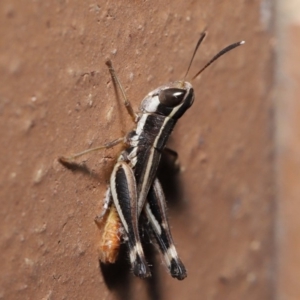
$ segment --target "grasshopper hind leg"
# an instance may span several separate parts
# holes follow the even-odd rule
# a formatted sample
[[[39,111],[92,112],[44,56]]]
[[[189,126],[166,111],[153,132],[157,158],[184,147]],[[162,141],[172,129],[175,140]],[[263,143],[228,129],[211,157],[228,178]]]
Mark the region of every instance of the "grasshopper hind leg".
[[[187,275],[185,267],[181,261],[177,253],[171,234],[167,218],[166,211],[165,199],[163,191],[158,179],[155,180],[148,194],[147,201],[144,210],[147,218],[151,226],[151,231],[153,231],[163,255],[171,276],[179,280],[183,280]]]
[[[127,240],[127,244],[129,248],[129,255],[134,275],[141,278],[145,278],[151,276],[150,270],[146,261],[140,239],[138,227],[138,215],[137,198],[136,183],[133,171],[125,161],[119,161],[115,166],[111,176],[110,184],[113,200],[124,229]]]
[[[105,195],[103,202],[103,206],[102,210],[99,215],[96,216],[94,220],[98,223],[102,222],[103,218],[103,217],[106,213],[108,209],[111,204],[111,191],[110,187],[108,187],[106,192]]]

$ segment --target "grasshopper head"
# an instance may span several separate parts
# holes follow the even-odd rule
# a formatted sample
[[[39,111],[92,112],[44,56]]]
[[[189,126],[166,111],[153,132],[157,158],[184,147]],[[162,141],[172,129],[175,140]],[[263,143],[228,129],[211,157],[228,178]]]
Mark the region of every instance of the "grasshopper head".
[[[143,113],[152,113],[162,115],[171,118],[175,119],[179,119],[185,112],[193,103],[194,99],[194,91],[191,84],[187,82],[183,81],[177,81],[161,86],[148,94],[143,100],[140,108]]]

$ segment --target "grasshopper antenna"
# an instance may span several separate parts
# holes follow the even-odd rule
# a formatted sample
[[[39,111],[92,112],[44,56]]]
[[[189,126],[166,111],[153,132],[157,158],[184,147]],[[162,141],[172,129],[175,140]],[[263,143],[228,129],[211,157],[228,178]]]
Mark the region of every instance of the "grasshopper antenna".
[[[185,81],[186,77],[187,76],[193,61],[196,53],[199,47],[206,36],[207,34],[205,30],[201,33],[201,34],[199,39],[197,43],[194,51],[190,62],[188,68],[184,77],[183,81]]]
[[[203,67],[192,79],[192,80],[196,78],[198,76],[209,66],[220,57],[226,53],[239,46],[244,44],[245,42],[246,41],[241,41],[232,44],[226,47],[219,52]]]

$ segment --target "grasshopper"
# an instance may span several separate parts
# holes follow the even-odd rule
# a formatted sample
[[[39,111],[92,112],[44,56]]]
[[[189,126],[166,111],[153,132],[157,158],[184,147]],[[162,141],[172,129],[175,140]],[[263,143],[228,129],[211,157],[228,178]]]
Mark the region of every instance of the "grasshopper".
[[[122,235],[129,248],[129,256],[133,272],[137,277],[144,278],[151,276],[150,270],[145,258],[139,232],[139,222],[141,214],[147,220],[150,230],[155,236],[171,276],[180,280],[184,279],[187,275],[186,269],[178,255],[172,237],[167,217],[165,197],[160,183],[156,176],[158,166],[168,139],[176,123],[194,102],[194,90],[191,84],[185,80],[195,55],[206,35],[204,31],[200,36],[183,80],[172,82],[161,86],[150,92],[142,101],[137,115],[134,111],[117,76],[110,60],[106,62],[113,79],[121,91],[125,106],[135,125],[134,129],[125,136],[108,143],[103,146],[87,150],[69,157],[60,157],[60,162],[64,164],[70,163],[76,158],[92,151],[110,148],[123,142],[124,149],[119,156],[111,174],[109,186],[106,195],[102,213],[95,220],[100,222],[110,208],[101,244],[101,257],[103,262],[114,262],[118,253]],[[215,55],[193,78],[194,79],[219,57],[245,42],[241,41],[228,46]]]

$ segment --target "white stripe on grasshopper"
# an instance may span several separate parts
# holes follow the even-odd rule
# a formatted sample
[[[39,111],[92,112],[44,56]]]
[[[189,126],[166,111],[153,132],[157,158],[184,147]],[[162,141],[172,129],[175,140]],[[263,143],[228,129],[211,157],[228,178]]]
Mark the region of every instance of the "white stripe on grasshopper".
[[[139,120],[137,124],[136,133],[138,137],[144,132],[144,128],[147,118],[149,114],[143,114]]]
[[[142,185],[142,186],[138,200],[139,211],[139,215],[142,209],[146,198],[148,193],[149,192],[145,190],[146,186],[148,183],[150,171],[153,164],[153,162],[154,152],[157,145],[160,137],[164,129],[165,125],[170,119],[171,118],[166,117],[163,123],[157,136],[154,141],[153,145],[151,148],[148,161],[147,160],[147,165],[145,171],[144,179]]]
[[[154,150],[155,150],[152,146],[151,148],[145,171],[142,185],[140,193],[138,197],[138,214],[139,216],[141,212],[145,202],[146,196],[147,198],[148,191],[145,190],[146,186],[148,183],[150,171],[153,164],[152,165],[154,154]]]
[[[175,247],[173,244],[171,244],[168,249],[167,252],[170,257],[175,259],[176,260],[178,259],[178,255]]]
[[[152,113],[156,113],[157,111],[157,109],[160,103],[159,98],[157,95],[153,97],[151,93],[147,95],[142,102],[144,104],[143,106],[146,111]]]
[[[147,202],[145,206],[146,212],[147,214],[149,219],[150,219],[152,223],[152,227],[153,225],[155,230],[160,236],[162,232],[161,227],[159,223],[155,217],[152,212],[149,204]]]
[[[135,262],[136,260],[137,255],[138,255],[143,258],[144,258],[144,256],[142,246],[140,242],[137,242],[131,250],[130,248],[130,254],[129,252],[130,260],[131,262]]]
[[[124,226],[127,233],[128,233],[128,226],[123,214],[122,210],[119,203],[120,199],[119,200],[118,195],[116,189],[116,173],[119,168],[121,165],[120,163],[117,163],[114,168],[110,179],[111,190],[114,201],[114,203],[123,225]]]
[[[171,264],[171,260],[174,259],[176,262],[178,259],[178,255],[174,245],[170,245],[170,246],[167,250],[164,255],[165,260],[168,266],[172,265]]]
[[[135,167],[135,166],[137,162],[137,156],[136,156],[130,159],[130,161],[131,167]]]

